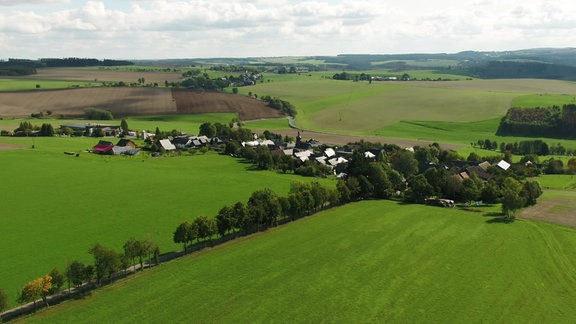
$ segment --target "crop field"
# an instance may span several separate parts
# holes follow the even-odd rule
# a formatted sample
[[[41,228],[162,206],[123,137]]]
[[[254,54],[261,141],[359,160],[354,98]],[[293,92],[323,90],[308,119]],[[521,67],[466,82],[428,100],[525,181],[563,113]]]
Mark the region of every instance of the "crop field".
[[[0,117],[26,117],[33,113],[51,111],[54,116],[82,116],[86,108],[97,108],[111,111],[116,116],[145,115],[186,114],[219,113],[236,113],[244,120],[282,117],[279,111],[268,107],[264,102],[252,98],[224,93],[200,92],[162,88],[134,87],[100,87],[63,90],[0,93]]]
[[[54,115],[76,116],[84,114],[84,110],[88,108],[98,108],[112,111],[114,115],[145,115],[177,113],[176,104],[173,100],[171,90],[164,88],[142,88],[122,87],[108,88],[99,87],[95,88],[85,88],[65,90],[0,93],[0,117],[27,117],[32,113],[45,112],[50,109]]]
[[[97,291],[84,299],[67,302],[56,308],[47,309],[23,320],[27,323],[41,322],[60,323],[78,322],[88,319],[94,322],[210,322],[227,323],[250,322],[340,322],[347,323],[370,322],[386,323],[391,322],[422,323],[446,322],[571,323],[576,316],[576,251],[572,248],[576,243],[576,230],[547,223],[519,220],[512,224],[491,222],[491,217],[458,210],[421,206],[405,206],[389,201],[365,201],[330,210],[259,235],[240,240],[168,263]]]
[[[62,269],[73,259],[92,262],[87,250],[97,242],[120,251],[123,243],[131,237],[141,239],[150,237],[158,243],[163,253],[181,249],[181,245],[172,243],[172,233],[179,223],[203,215],[213,217],[222,206],[240,201],[245,202],[253,191],[267,187],[282,195],[287,194],[291,181],[312,181],[318,179],[298,177],[271,172],[249,171],[250,165],[233,158],[212,153],[160,158],[109,156],[102,156],[81,152],[96,144],[97,138],[7,138],[1,137],[2,147],[19,149],[0,151],[0,167],[2,216],[0,220],[0,274],[0,285],[8,294],[11,305],[15,305],[16,294],[24,284],[48,272],[54,267]],[[80,153],[79,157],[63,154],[68,151]],[[325,179],[324,184],[333,187],[333,182]]]

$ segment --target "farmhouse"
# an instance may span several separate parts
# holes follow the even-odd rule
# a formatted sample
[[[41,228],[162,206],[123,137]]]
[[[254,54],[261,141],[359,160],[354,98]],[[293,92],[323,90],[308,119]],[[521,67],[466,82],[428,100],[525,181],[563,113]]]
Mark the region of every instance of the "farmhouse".
[[[103,136],[118,136],[121,132],[121,127],[119,126],[101,124],[81,123],[67,123],[60,126],[60,129],[64,129],[67,128],[71,129],[75,132],[80,132],[86,136],[92,136],[97,128],[98,129],[101,130]]]
[[[175,145],[171,143],[169,139],[163,139],[159,141],[159,142],[162,148],[167,151],[171,151],[176,150],[176,149]]]
[[[107,141],[101,140],[92,148],[92,152],[98,154],[113,154],[114,143]]]

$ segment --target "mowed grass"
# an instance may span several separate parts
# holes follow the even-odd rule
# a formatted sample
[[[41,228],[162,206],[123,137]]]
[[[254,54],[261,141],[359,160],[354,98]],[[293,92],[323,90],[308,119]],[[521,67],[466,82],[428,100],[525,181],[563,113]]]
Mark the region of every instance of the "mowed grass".
[[[1,205],[0,226],[0,274],[0,285],[8,294],[11,306],[15,304],[17,293],[24,284],[48,272],[55,267],[63,270],[67,263],[75,259],[93,263],[87,250],[97,242],[120,251],[124,242],[131,237],[142,239],[149,237],[158,243],[162,252],[179,250],[182,246],[172,243],[172,233],[178,224],[186,220],[190,221],[200,215],[214,217],[222,206],[240,201],[245,202],[253,192],[267,187],[284,196],[293,181],[320,181],[330,187],[334,186],[333,181],[299,177],[264,171],[249,171],[250,165],[236,159],[211,152],[192,156],[152,158],[144,156],[127,157],[121,156],[99,156],[81,151],[96,145],[98,138],[0,138],[0,141],[20,145],[23,149],[0,152]],[[63,154],[68,151],[81,152],[79,157]]]
[[[574,104],[576,101],[576,94],[533,94],[531,95],[522,96],[515,98],[512,102],[512,107],[528,108],[539,107],[561,106],[565,104]]]
[[[486,222],[491,218],[460,210],[401,204],[388,201],[366,201],[323,212],[315,216],[254,236],[177,260],[99,290],[84,299],[68,302],[23,319],[27,322],[65,323],[89,320],[93,322],[128,322],[257,323],[284,322],[310,323],[323,322],[356,323],[360,322],[455,323],[473,322],[540,323],[571,323],[576,316],[576,250],[572,248],[576,242],[575,229],[545,223],[519,220],[511,224]]]

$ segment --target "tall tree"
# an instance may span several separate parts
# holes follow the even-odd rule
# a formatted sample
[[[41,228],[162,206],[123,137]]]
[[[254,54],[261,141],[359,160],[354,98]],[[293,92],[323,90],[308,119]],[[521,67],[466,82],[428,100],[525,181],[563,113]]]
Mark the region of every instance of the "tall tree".
[[[82,262],[75,260],[70,263],[66,269],[65,272],[66,279],[68,283],[68,288],[69,294],[72,285],[76,287],[81,285],[86,279],[86,266]]]
[[[94,265],[96,276],[98,283],[100,283],[102,278],[107,275],[110,281],[113,274],[121,270],[121,255],[111,249],[105,247],[99,244],[95,244],[88,252],[93,255],[94,259]]]
[[[418,172],[418,162],[412,152],[408,150],[399,150],[391,156],[390,161],[393,168],[399,172],[406,178],[408,178]]]
[[[232,207],[226,206],[225,206],[221,208],[216,216],[216,219],[217,231],[220,236],[223,236],[233,229],[232,220],[233,222],[232,214],[233,212]]]
[[[185,253],[187,249],[187,244],[190,240],[189,238],[189,234],[191,229],[191,225],[189,222],[185,221],[179,225],[178,226],[173,234],[173,239],[174,243],[182,243],[184,248]]]
[[[53,294],[59,291],[63,285],[65,280],[65,278],[63,274],[59,272],[58,268],[54,268],[49,272],[49,276],[53,279],[51,281],[52,287],[49,294]]]
[[[121,122],[120,126],[124,134],[127,134],[129,130],[129,127],[127,122],[126,119],[122,119]]]
[[[215,136],[216,136],[216,127],[212,123],[206,122],[202,124],[201,124],[199,128],[199,135],[203,135],[208,137],[211,138]]]
[[[524,198],[526,201],[526,205],[529,206],[535,205],[536,203],[537,198],[541,196],[542,195],[542,191],[540,186],[538,182],[534,181],[527,181],[523,183],[522,189],[520,192],[520,196]]]
[[[525,206],[526,199],[519,195],[522,189],[522,184],[518,182],[518,181],[511,177],[507,177],[504,181],[502,191],[503,195],[502,202],[502,211],[507,221],[511,221],[514,220],[516,211],[521,208]]]

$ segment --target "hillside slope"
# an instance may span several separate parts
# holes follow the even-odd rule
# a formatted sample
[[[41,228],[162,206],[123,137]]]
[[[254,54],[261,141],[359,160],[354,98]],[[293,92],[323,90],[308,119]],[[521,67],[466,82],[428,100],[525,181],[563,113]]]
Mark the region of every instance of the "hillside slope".
[[[545,223],[518,221],[512,224],[490,222],[491,218],[468,212],[423,206],[407,206],[388,201],[366,201],[327,211],[292,224],[169,263],[96,292],[91,297],[53,308],[26,319],[26,322],[48,321],[52,323],[90,320],[96,322],[216,322],[220,323],[257,322],[380,322],[552,322],[556,323],[571,322],[576,316],[576,251],[571,248],[576,242],[576,230]]]

